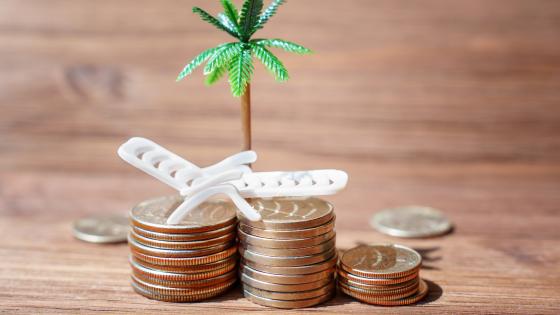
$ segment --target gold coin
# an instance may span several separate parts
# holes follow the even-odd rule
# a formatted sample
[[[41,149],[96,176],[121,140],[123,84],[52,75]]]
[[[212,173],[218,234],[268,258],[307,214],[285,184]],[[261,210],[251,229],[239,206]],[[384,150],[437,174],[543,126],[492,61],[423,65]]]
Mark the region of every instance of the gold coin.
[[[392,306],[407,305],[415,303],[421,300],[427,295],[428,291],[428,287],[424,280],[420,279],[419,287],[416,293],[410,296],[401,299],[390,301],[377,299],[351,291],[343,292],[350,296],[351,296],[363,302],[370,304],[386,306]]]
[[[153,256],[133,251],[131,252],[133,256],[140,260],[140,261],[149,263],[154,265],[175,266],[183,266],[202,265],[215,262],[221,260],[225,259],[234,255],[237,253],[237,246],[233,246],[223,251],[213,254],[205,256],[182,258],[169,258]]]
[[[318,245],[327,241],[331,239],[336,235],[335,231],[331,231],[325,234],[315,237],[311,238],[293,239],[272,239],[259,237],[247,234],[239,229],[238,232],[238,237],[241,243],[248,244],[260,247],[285,249],[292,248],[297,248],[308,247]]]
[[[155,294],[165,295],[184,296],[191,296],[207,294],[217,291],[220,291],[226,288],[230,287],[236,282],[237,278],[233,278],[226,281],[213,286],[201,288],[172,288],[148,283],[132,276],[131,278],[133,284],[145,290]]]
[[[326,252],[320,254],[305,256],[278,257],[274,256],[267,256],[256,253],[246,250],[242,247],[239,247],[239,252],[242,257],[246,260],[254,261],[254,262],[270,266],[281,266],[283,267],[308,265],[318,263],[325,261],[329,259],[336,254],[336,250],[334,247]]]
[[[150,291],[140,287],[133,282],[131,284],[135,292],[141,295],[150,299],[169,302],[196,302],[206,300],[217,296],[222,294],[231,288],[233,284],[229,286],[221,287],[213,291],[191,295],[166,295],[155,292]]]
[[[133,226],[132,229],[136,234],[144,237],[156,240],[167,241],[197,241],[215,238],[228,234],[232,233],[236,229],[236,225],[232,224],[222,228],[211,231],[185,234],[186,233],[164,233],[154,232],[140,228],[136,226]]]
[[[311,290],[318,289],[334,281],[334,277],[332,275],[321,280],[307,283],[293,284],[276,284],[258,280],[251,277],[244,273],[240,273],[241,279],[243,283],[255,288],[269,291],[284,292],[292,292],[307,291]]]
[[[177,273],[161,271],[156,269],[151,269],[144,266],[131,259],[130,264],[132,268],[133,274],[134,274],[141,278],[154,278],[169,281],[189,281],[207,279],[216,277],[227,273],[237,268],[235,261],[232,263],[221,268],[215,270],[202,272],[192,273]]]
[[[394,244],[392,245],[362,245],[351,249],[345,252],[341,258],[340,267],[350,273],[364,277],[379,278],[396,278],[416,272],[419,268],[423,258],[414,250],[404,246]]]
[[[332,278],[335,272],[335,268],[328,269],[318,272],[309,274],[297,275],[288,275],[272,274],[256,270],[242,264],[240,266],[239,272],[243,273],[256,280],[278,284],[295,284],[308,283],[312,282],[319,281],[325,278]]]
[[[408,289],[412,288],[414,286],[418,286],[419,281],[419,277],[414,278],[410,280],[401,283],[391,284],[379,284],[375,285],[369,284],[365,284],[347,279],[347,278],[339,274],[338,281],[340,283],[342,283],[353,288],[363,290],[366,292],[392,292],[390,291],[399,292]]]
[[[334,290],[327,294],[314,298],[297,300],[287,301],[278,300],[261,297],[254,294],[245,290],[244,291],[244,296],[252,302],[260,305],[278,308],[286,309],[290,309],[310,307],[316,305],[323,303],[331,299],[335,295]]]
[[[289,256],[303,256],[314,255],[318,254],[323,253],[335,247],[335,238],[333,238],[328,241],[315,246],[299,248],[289,249],[282,249],[268,248],[255,246],[248,244],[242,244],[241,246],[246,250],[256,253],[268,256],[284,257]]]
[[[237,255],[232,256],[228,258],[205,264],[191,265],[186,264],[182,265],[159,265],[150,263],[139,259],[131,255],[130,260],[137,264],[149,269],[156,270],[164,272],[169,272],[181,274],[186,274],[193,275],[206,272],[213,272],[225,268],[235,267],[238,259]]]
[[[331,204],[321,199],[315,198],[281,198],[265,199],[255,198],[250,201],[251,205],[258,211],[262,218],[262,221],[250,221],[241,214],[239,220],[246,225],[262,229],[279,230],[305,229],[315,227],[329,222],[334,216],[333,208]]]
[[[211,239],[196,241],[166,241],[156,240],[144,237],[137,234],[133,231],[131,231],[130,235],[133,240],[138,243],[142,245],[163,249],[167,249],[178,250],[184,249],[189,250],[189,249],[194,250],[203,249],[222,244],[227,244],[232,242],[236,238],[236,234],[232,233],[221,236]]]
[[[262,264],[257,263],[243,259],[240,260],[242,264],[251,268],[259,271],[273,274],[286,275],[302,275],[314,273],[322,271],[327,270],[334,267],[338,261],[338,257],[336,254],[325,262],[302,266],[287,267],[269,266]]]
[[[204,288],[208,287],[215,286],[222,283],[237,277],[237,270],[233,270],[225,274],[206,279],[193,280],[185,281],[176,281],[164,280],[152,277],[146,276],[142,274],[133,273],[132,277],[136,280],[145,282],[145,283],[164,287],[173,288],[183,288],[187,289]]]
[[[396,299],[405,297],[413,294],[417,291],[419,286],[419,282],[417,282],[412,285],[407,286],[400,289],[392,290],[388,290],[376,291],[366,290],[348,285],[343,282],[339,281],[338,283],[339,287],[343,288],[350,291],[364,295],[381,298],[383,297],[387,297],[387,299]]]
[[[266,238],[277,239],[293,239],[310,238],[319,236],[333,230],[335,226],[335,218],[333,217],[330,221],[322,225],[308,229],[292,230],[261,229],[242,223],[239,224],[238,229],[250,235]]]
[[[163,233],[183,233],[188,234],[204,232],[215,230],[234,224],[237,220],[236,211],[237,208],[231,202],[221,201],[208,201],[203,203],[188,213],[186,217],[177,225],[170,225],[166,223],[169,216],[184,199],[180,196],[174,196],[162,197],[145,201],[136,206],[131,210],[130,215],[132,225],[149,231]]]
[[[220,252],[230,247],[235,246],[234,242],[216,245],[211,247],[205,248],[186,250],[180,250],[162,249],[143,245],[137,242],[130,236],[128,242],[131,252],[136,252],[144,254],[158,257],[175,258],[185,258],[194,257],[205,256]]]
[[[406,282],[413,279],[418,277],[418,272],[405,276],[398,278],[367,278],[358,276],[351,274],[339,269],[338,274],[340,277],[344,277],[349,280],[359,283],[367,285],[375,285],[396,284]]]
[[[288,301],[308,299],[319,297],[334,292],[336,288],[334,280],[332,282],[318,289],[306,291],[292,292],[279,292],[264,290],[252,287],[246,284],[242,283],[241,285],[243,290],[253,294],[259,297],[270,299]]]

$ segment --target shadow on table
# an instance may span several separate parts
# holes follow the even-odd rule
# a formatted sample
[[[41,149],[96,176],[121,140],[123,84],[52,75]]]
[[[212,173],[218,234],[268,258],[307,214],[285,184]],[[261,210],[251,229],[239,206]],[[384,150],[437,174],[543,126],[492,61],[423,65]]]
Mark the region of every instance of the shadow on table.
[[[428,294],[424,299],[417,303],[419,305],[427,304],[435,301],[439,299],[443,294],[443,290],[441,286],[430,280],[424,279],[428,286],[429,290]]]

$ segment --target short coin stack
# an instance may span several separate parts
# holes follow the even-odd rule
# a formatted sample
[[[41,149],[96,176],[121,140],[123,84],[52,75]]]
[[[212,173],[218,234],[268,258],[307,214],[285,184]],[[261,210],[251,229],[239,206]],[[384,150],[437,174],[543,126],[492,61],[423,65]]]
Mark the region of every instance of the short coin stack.
[[[262,217],[262,221],[254,222],[241,216],[238,229],[239,235],[241,260],[240,275],[245,297],[257,304],[280,308],[299,308],[312,306],[329,300],[336,291],[334,279],[337,259],[334,228],[335,218],[332,205],[318,198],[298,199],[278,198],[276,199],[255,199],[250,202]]]
[[[133,208],[130,214],[132,228],[128,239],[131,252],[130,262],[132,269],[132,287],[137,293],[152,299],[175,302],[191,302],[203,300],[219,295],[233,286],[237,279],[236,210],[232,203],[220,201],[209,201],[192,210],[178,225],[167,225],[166,221],[170,214],[183,199],[179,196],[154,199],[146,201]]]
[[[338,284],[341,291],[365,303],[389,306],[406,305],[415,303],[425,297],[428,292],[427,284],[418,276],[422,258],[415,250],[399,245],[362,245],[346,251],[341,257],[338,274]]]

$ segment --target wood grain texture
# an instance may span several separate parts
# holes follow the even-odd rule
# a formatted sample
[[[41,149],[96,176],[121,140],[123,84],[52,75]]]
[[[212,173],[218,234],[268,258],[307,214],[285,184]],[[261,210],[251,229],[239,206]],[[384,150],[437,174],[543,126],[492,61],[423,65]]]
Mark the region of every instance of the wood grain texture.
[[[328,304],[294,313],[497,313],[560,314],[560,43],[560,2],[552,0],[438,0],[356,0],[352,1],[310,0],[288,2],[260,35],[283,37],[313,48],[315,55],[302,57],[277,52],[291,72],[291,82],[279,85],[259,66],[252,84],[254,148],[259,152],[256,170],[340,167],[351,174],[347,191],[329,198],[337,208],[337,243],[342,250],[361,242],[398,242],[421,250],[427,263],[421,274],[431,282],[432,290],[425,303],[410,307],[387,308],[364,305],[340,294]],[[204,166],[240,149],[239,100],[231,98],[225,82],[207,89],[199,72],[184,82],[174,83],[175,76],[188,59],[205,48],[228,39],[190,13],[193,4],[217,12],[218,1],[127,0],[111,1],[65,0],[0,0],[0,313],[150,313],[275,312],[246,301],[237,289],[213,301],[193,304],[175,304],[151,301],[134,293],[129,285],[126,245],[104,246],[82,243],[71,238],[71,221],[90,214],[125,212],[137,202],[173,191],[119,161],[115,150],[128,136],[146,136]],[[369,228],[367,220],[377,209],[408,204],[430,205],[444,210],[457,226],[452,234],[435,239],[405,240],[386,237]]]

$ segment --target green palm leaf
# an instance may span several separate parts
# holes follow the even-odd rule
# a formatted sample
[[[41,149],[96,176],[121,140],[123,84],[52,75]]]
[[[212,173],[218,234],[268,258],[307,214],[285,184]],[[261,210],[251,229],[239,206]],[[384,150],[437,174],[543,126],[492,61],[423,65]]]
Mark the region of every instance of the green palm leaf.
[[[282,82],[288,80],[288,72],[281,61],[272,53],[267,49],[263,47],[256,44],[251,44],[252,51],[255,55],[263,64],[268,70],[272,72],[277,80]]]
[[[232,94],[237,97],[238,97],[244,94],[247,85],[250,81],[254,68],[252,63],[251,52],[249,49],[244,49],[239,53],[233,56],[229,62],[228,65],[229,80],[231,87]]]
[[[227,17],[238,26],[238,22],[239,16],[238,10],[235,6],[231,1],[232,0],[221,0],[221,3],[224,9],[224,12]]]
[[[255,39],[250,42],[266,47],[272,47],[281,48],[289,52],[293,52],[299,54],[308,54],[313,52],[309,49],[295,43],[279,39]]]
[[[252,34],[256,32],[258,29],[262,29],[269,19],[276,14],[277,10],[279,6],[285,3],[285,0],[274,0],[263,12],[260,16],[257,24],[254,29],[253,28]]]
[[[236,38],[242,37],[240,35],[239,28],[237,25],[237,23],[234,23],[227,15],[220,13],[219,12],[218,17],[219,21],[227,28],[232,32],[236,34]]]
[[[207,76],[205,82],[207,85],[211,85],[215,83],[220,80],[227,71],[227,69],[226,65],[223,65],[223,66],[216,68],[210,73]]]
[[[247,41],[250,37],[254,28],[257,24],[259,20],[259,16],[262,10],[263,6],[263,0],[245,0],[241,11],[240,22],[240,31],[243,35],[242,40]]]
[[[188,75],[197,67],[201,64],[207,59],[211,57],[217,49],[222,48],[220,47],[224,45],[220,45],[220,46],[212,48],[206,50],[201,53],[196,57],[188,64],[185,66],[178,76],[176,80],[179,81],[181,80]]]
[[[204,69],[204,74],[208,74],[212,72],[217,68],[224,66],[232,57],[240,52],[242,47],[242,44],[238,42],[234,43],[230,43],[225,45],[220,49],[216,51],[209,60]]]
[[[236,38],[238,38],[238,37],[237,33],[233,30],[229,28],[217,19],[205,11],[197,7],[193,7],[192,11],[197,14],[205,21],[213,25],[219,29],[224,31]]]

